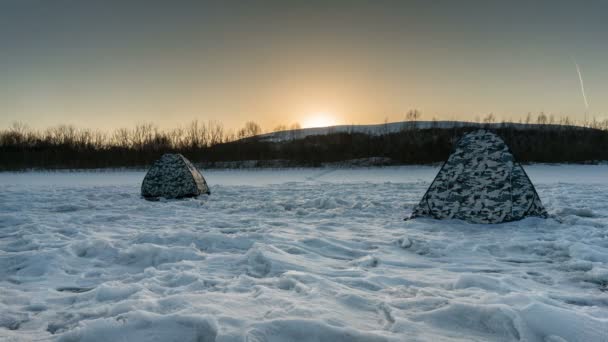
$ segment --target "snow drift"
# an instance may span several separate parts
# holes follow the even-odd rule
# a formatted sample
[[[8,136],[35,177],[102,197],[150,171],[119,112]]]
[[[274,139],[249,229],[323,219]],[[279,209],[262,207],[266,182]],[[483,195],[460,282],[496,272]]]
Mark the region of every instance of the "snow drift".
[[[140,198],[138,188],[143,172],[0,173],[0,340],[108,341],[123,338],[132,341],[397,341],[409,340],[458,341],[604,341],[608,339],[608,241],[608,166],[536,166],[525,167],[551,216],[546,220],[533,218],[497,225],[473,225],[458,221],[421,219],[402,222],[404,210],[412,210],[437,172],[435,167],[397,167],[374,169],[332,169],[213,171],[206,174],[215,195],[207,198],[150,202]]]

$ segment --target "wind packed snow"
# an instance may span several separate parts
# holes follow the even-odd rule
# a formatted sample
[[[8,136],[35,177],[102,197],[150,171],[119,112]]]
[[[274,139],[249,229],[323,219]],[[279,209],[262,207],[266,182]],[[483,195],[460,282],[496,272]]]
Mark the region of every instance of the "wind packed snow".
[[[457,221],[403,220],[422,197],[439,168],[422,166],[355,169],[204,171],[213,195],[193,199],[151,202],[140,199],[139,188],[145,172],[110,172],[0,173],[0,340],[5,341],[466,341],[608,341],[608,166],[567,166],[535,165],[525,167],[552,218],[546,220],[534,218],[499,225],[474,225]]]

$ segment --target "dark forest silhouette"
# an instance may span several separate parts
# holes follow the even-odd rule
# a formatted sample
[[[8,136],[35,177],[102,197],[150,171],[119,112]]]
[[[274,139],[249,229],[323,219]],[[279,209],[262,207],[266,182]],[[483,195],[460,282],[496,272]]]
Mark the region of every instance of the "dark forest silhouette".
[[[300,138],[296,133],[281,141],[271,141],[258,137],[262,130],[256,122],[247,122],[242,129],[235,132],[225,130],[221,123],[212,121],[205,123],[194,121],[186,127],[166,131],[160,130],[152,124],[141,124],[132,129],[118,129],[109,133],[63,125],[40,131],[32,130],[19,123],[0,131],[0,170],[142,167],[149,165],[161,155],[168,152],[182,153],[192,161],[208,167],[224,165],[229,161],[258,161],[255,165],[274,165],[270,161],[281,160],[283,166],[312,166],[354,159],[378,157],[393,164],[415,164],[440,162],[446,159],[455,143],[464,133],[480,127],[485,127],[495,132],[505,140],[520,162],[571,162],[576,163],[608,160],[608,120],[600,122],[594,121],[577,127],[567,118],[556,121],[551,117],[541,113],[533,120],[530,115],[522,122],[515,124],[505,123],[495,124],[493,115],[489,115],[477,123],[464,123],[448,128],[442,127],[440,123],[422,128],[417,125],[418,112],[410,110],[399,131],[370,134],[353,131],[337,132]],[[294,124],[290,128],[296,132],[300,125]]]

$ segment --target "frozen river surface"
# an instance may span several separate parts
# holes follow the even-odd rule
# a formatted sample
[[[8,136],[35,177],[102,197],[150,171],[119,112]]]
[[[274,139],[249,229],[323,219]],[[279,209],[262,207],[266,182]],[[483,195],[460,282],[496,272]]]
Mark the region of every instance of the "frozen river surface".
[[[422,196],[439,168],[422,166],[357,169],[319,169],[214,171],[204,172],[212,192],[212,196],[178,201],[147,202],[138,196],[143,171],[0,173],[0,341],[473,341],[608,341],[608,166],[534,165],[525,167],[551,217],[546,220],[535,218],[498,225],[473,225],[457,221],[403,220]]]

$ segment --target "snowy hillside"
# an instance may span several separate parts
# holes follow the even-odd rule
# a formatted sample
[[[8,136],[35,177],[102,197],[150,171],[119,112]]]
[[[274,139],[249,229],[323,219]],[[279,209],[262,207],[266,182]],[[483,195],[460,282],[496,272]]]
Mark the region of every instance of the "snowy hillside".
[[[341,125],[325,127],[306,128],[300,129],[275,132],[259,135],[258,137],[263,140],[278,142],[293,139],[300,139],[308,136],[323,135],[334,133],[362,133],[372,135],[381,135],[398,132],[406,128],[428,129],[433,127],[438,128],[471,127],[501,127],[502,123],[481,124],[476,122],[454,121],[407,121],[403,122],[394,122],[382,124],[364,125]],[[531,124],[507,123],[511,126],[520,129],[536,127],[537,125]],[[557,125],[544,125],[544,127],[565,127]]]
[[[472,225],[457,221],[403,220],[423,194],[439,168],[425,166],[349,169],[214,171],[204,173],[211,188],[212,196],[180,201],[147,202],[138,196],[144,172],[0,173],[0,341],[405,341],[607,341],[608,331],[608,165],[533,165],[526,168],[552,218],[547,220],[535,218],[499,225]]]

